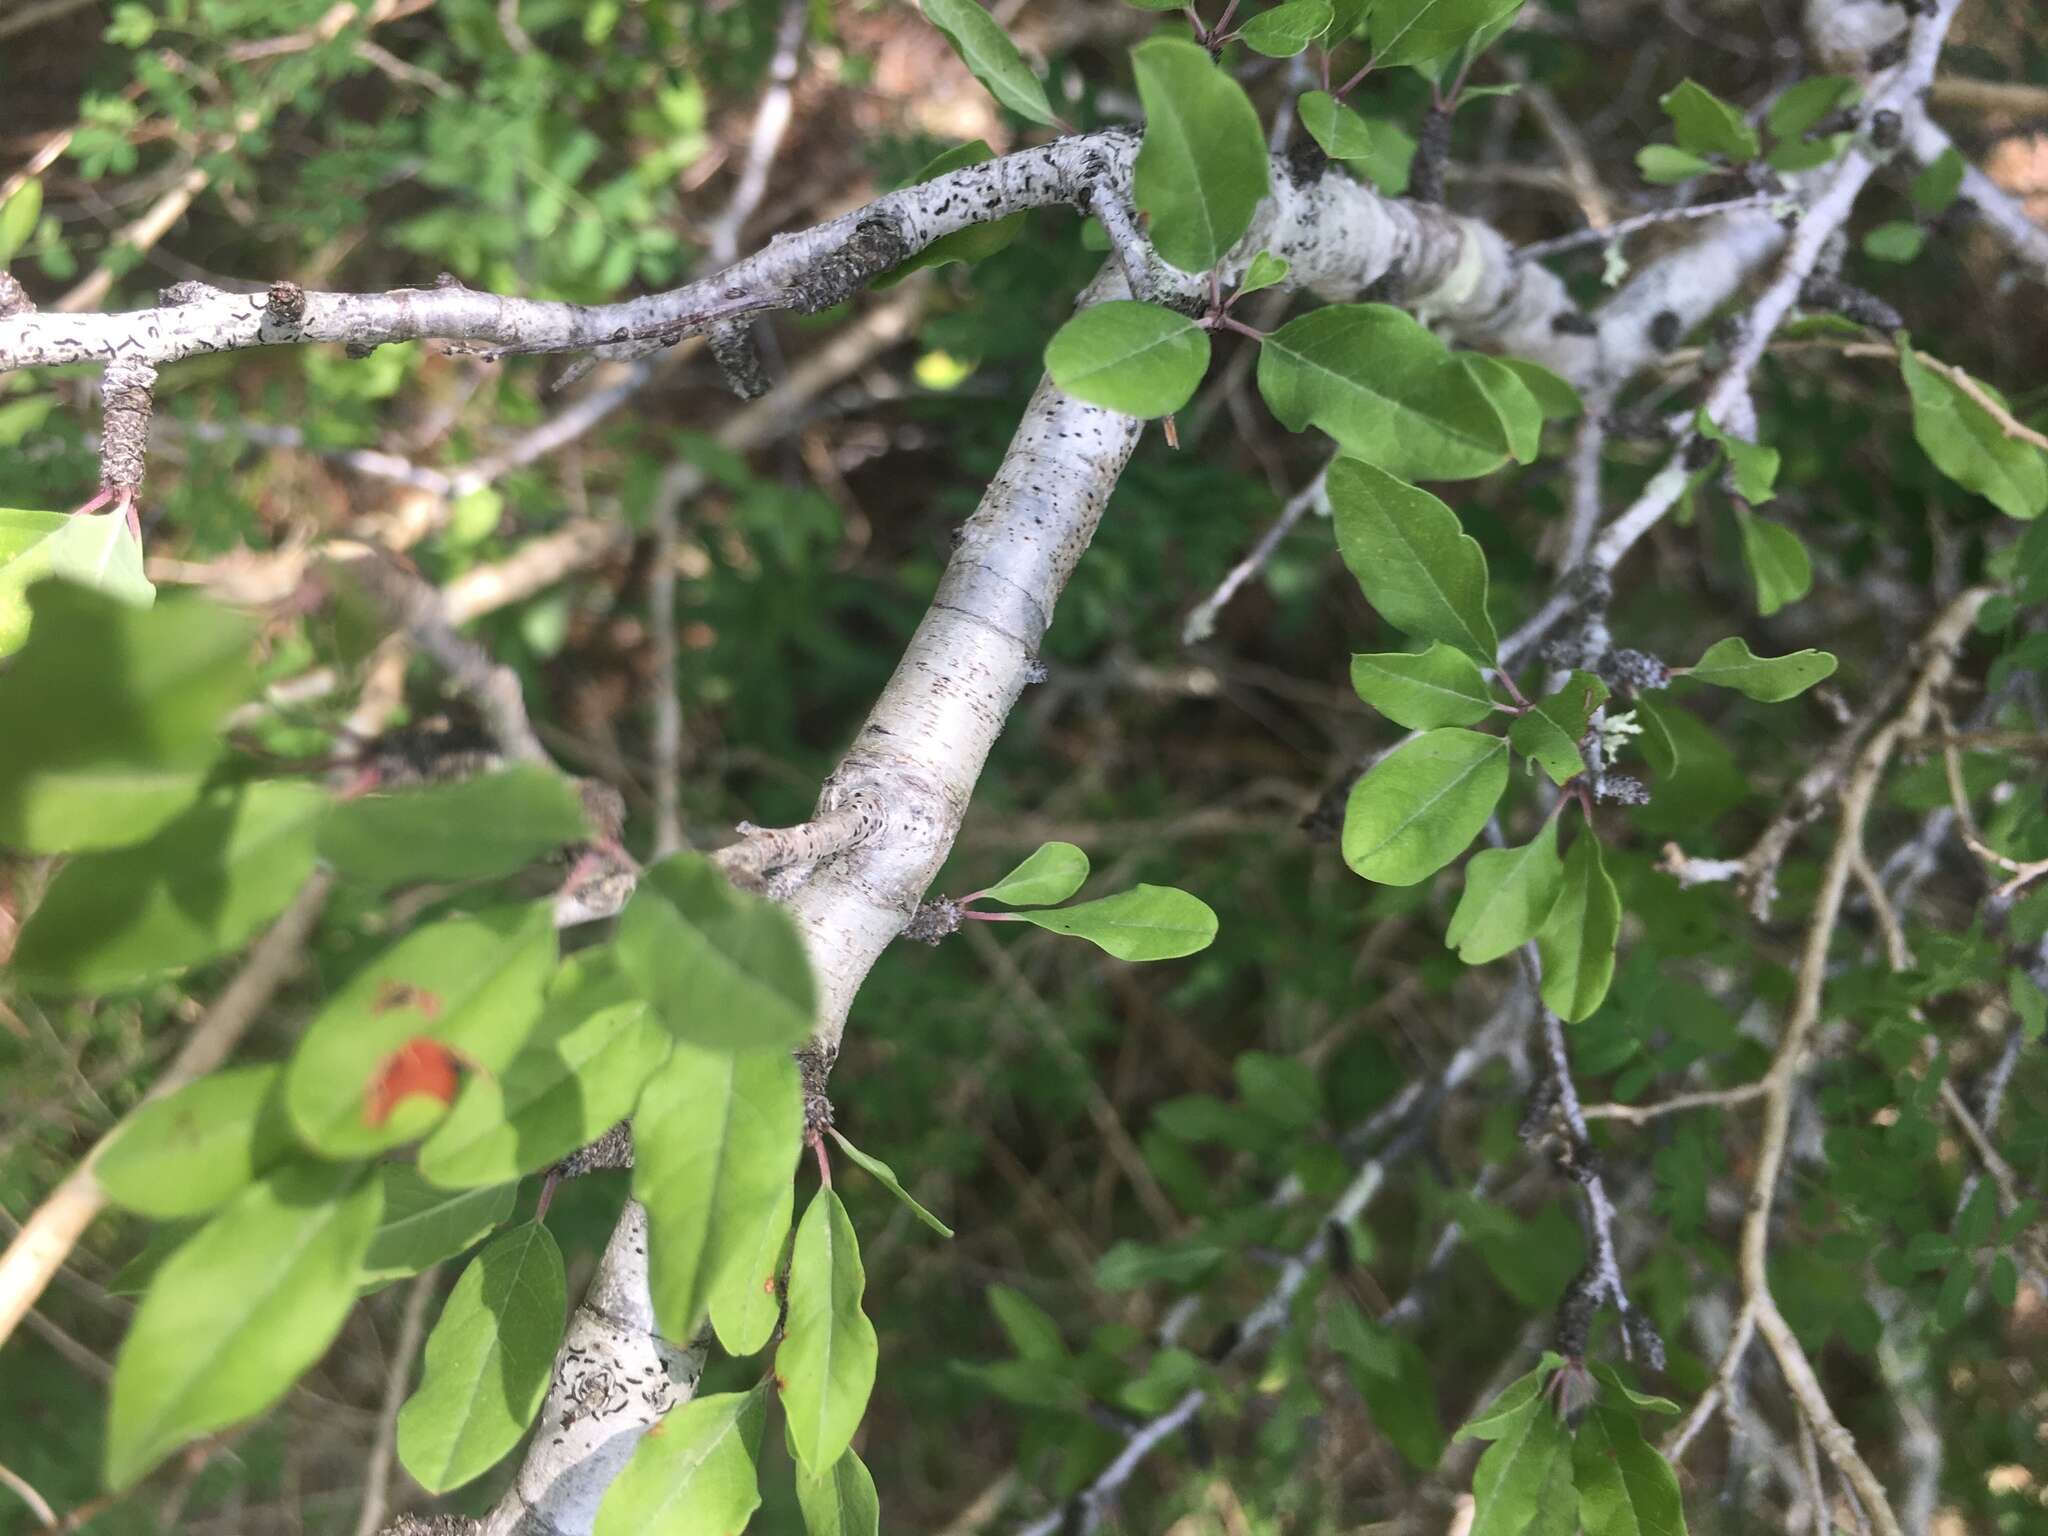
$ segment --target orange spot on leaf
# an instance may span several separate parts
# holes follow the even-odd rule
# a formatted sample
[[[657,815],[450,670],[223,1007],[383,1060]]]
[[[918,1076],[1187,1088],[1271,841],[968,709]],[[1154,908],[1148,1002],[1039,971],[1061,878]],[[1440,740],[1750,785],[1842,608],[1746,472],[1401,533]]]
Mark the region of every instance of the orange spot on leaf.
[[[382,1060],[365,1089],[364,1122],[374,1128],[384,1125],[401,1102],[413,1096],[429,1096],[445,1104],[452,1103],[460,1084],[458,1056],[448,1046],[427,1037],[414,1037]]]

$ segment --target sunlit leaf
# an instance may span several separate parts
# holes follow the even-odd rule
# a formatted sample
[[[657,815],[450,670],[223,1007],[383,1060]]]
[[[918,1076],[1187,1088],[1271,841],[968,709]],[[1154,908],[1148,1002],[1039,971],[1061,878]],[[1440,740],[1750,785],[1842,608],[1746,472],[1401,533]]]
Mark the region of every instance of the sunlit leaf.
[[[422,1380],[397,1417],[397,1450],[409,1474],[429,1491],[440,1494],[469,1482],[493,1466],[514,1447],[541,1407],[564,1326],[566,1285],[561,1254],[544,1224],[531,1220],[501,1235],[479,1253],[456,1283],[424,1347]]]
[[[1018,912],[1016,918],[1056,933],[1087,939],[1120,960],[1139,962],[1179,958],[1205,949],[1217,933],[1217,919],[1212,909],[1191,894],[1175,888],[1141,884],[1128,891],[1067,907]]]
[[[1508,746],[1503,739],[1468,730],[1447,728],[1428,732],[1396,748],[1359,779],[1351,791],[1341,840],[1346,863],[1362,877],[1387,885],[1408,886],[1427,878],[1462,853],[1491,815],[1508,781]]]

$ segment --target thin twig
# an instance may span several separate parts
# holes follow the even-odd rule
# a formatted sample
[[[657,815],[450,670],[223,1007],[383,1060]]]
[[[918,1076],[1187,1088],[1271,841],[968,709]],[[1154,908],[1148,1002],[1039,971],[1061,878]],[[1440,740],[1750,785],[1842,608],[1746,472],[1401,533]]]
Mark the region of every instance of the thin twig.
[[[417,1276],[407,1290],[400,1321],[400,1327],[387,1365],[385,1389],[369,1459],[365,1468],[363,1500],[355,1528],[355,1536],[372,1536],[382,1527],[389,1501],[389,1488],[396,1447],[397,1418],[409,1392],[413,1364],[424,1340],[426,1312],[439,1280],[441,1265],[434,1265]]]
[[[1758,193],[1718,202],[1655,210],[1602,226],[1597,226],[1517,247],[1516,256],[1526,259],[1540,258],[1589,244],[1615,241],[1646,228],[1768,206],[1784,199],[1784,194]]]
[[[1327,463],[1308,484],[1289,499],[1274,522],[1265,530],[1244,558],[1228,572],[1214,591],[1190,612],[1183,626],[1181,638],[1183,645],[1197,644],[1214,634],[1216,616],[1246,582],[1261,571],[1296,523],[1313,507],[1327,508]]]
[[[60,1523],[53,1509],[34,1487],[4,1464],[0,1464],[0,1483],[16,1493],[28,1506],[36,1518],[46,1529],[55,1530]]]

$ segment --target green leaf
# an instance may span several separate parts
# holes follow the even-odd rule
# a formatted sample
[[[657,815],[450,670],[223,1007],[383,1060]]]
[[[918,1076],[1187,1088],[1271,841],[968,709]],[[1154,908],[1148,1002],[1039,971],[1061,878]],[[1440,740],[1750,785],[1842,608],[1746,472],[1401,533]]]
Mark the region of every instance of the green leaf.
[[[1558,691],[1536,702],[1533,708],[1515,719],[1508,733],[1511,747],[1536,761],[1555,784],[1562,785],[1585,769],[1580,743],[1587,733],[1592,713],[1608,699],[1608,687],[1593,674],[1581,671],[1573,673]]]
[[[1494,701],[1479,667],[1465,652],[1436,640],[1422,653],[1403,652],[1353,655],[1350,681],[1361,699],[1399,726],[1413,730],[1426,730],[1441,726],[1474,724],[1494,711]]]
[[[1066,900],[1078,891],[1087,879],[1090,867],[1086,854],[1074,844],[1053,840],[1043,844],[1021,863],[993,885],[978,893],[976,899],[995,901],[1007,906],[1050,905]]]
[[[1180,958],[1206,948],[1214,940],[1218,922],[1212,909],[1194,895],[1175,888],[1141,884],[1128,891],[1063,908],[1018,912],[1015,918],[1063,935],[1085,938],[1119,960],[1141,962]]]
[[[692,853],[678,853],[646,869],[621,918],[616,946],[623,971],[679,1040],[708,1049],[735,1051],[786,1051],[804,1043],[812,1029],[815,1005],[810,965],[795,923],[782,906],[732,887],[706,858]]]
[[[1680,1405],[1669,1398],[1637,1392],[1626,1384],[1616,1369],[1610,1366],[1594,1364],[1590,1367],[1591,1373],[1600,1384],[1622,1396],[1631,1405],[1642,1410],[1662,1414],[1675,1415],[1681,1412]]]
[[[129,1488],[173,1450],[193,1439],[261,1413],[324,1354],[355,1300],[359,1263],[378,1221],[379,1186],[353,1165],[291,1164],[242,1191],[163,1265],[130,1325],[116,1361],[107,1428],[104,1477],[111,1492]]]
[[[1931,218],[1940,216],[1952,205],[1960,190],[1965,167],[1962,158],[1954,146],[1950,144],[1938,156],[1926,164],[1910,183],[1909,192],[1913,202],[1922,213]]]
[[[31,177],[23,183],[5,203],[0,205],[0,268],[4,268],[25,246],[37,228],[43,203],[43,189],[39,178]]]
[[[507,875],[588,834],[580,797],[569,779],[549,768],[526,764],[464,780],[372,793],[334,804],[319,832],[319,854],[345,875],[379,889],[418,879],[467,880]]]
[[[1485,35],[1498,29],[1520,8],[1521,0],[1376,0],[1368,16],[1374,63],[1379,66],[1413,65],[1443,58],[1476,43],[1483,48]]]
[[[0,676],[0,832],[0,845],[42,854],[119,847],[148,838],[197,799],[207,774],[223,750],[222,719],[254,691],[250,620],[195,600],[181,598],[144,611],[62,581],[49,581],[31,589],[34,622],[28,642]]]
[[[1703,406],[1695,417],[1695,425],[1702,435],[1719,445],[1729,458],[1737,494],[1753,504],[1763,504],[1773,498],[1775,480],[1779,470],[1780,456],[1777,450],[1727,434],[1710,418]]]
[[[1309,91],[1299,98],[1297,112],[1303,126],[1317,144],[1331,159],[1346,162],[1363,160],[1374,152],[1373,133],[1366,120],[1327,91]]]
[[[1836,133],[1813,140],[1782,143],[1773,148],[1765,157],[1765,164],[1774,170],[1787,173],[1814,169],[1839,157],[1852,141],[1853,136],[1848,133]]]
[[[1475,539],[1464,533],[1456,515],[1439,499],[1372,466],[1341,458],[1331,465],[1327,480],[1339,550],[1373,608],[1392,626],[1416,638],[1447,643],[1490,665],[1499,645],[1487,607],[1488,573],[1484,555]]]
[[[915,271],[954,262],[972,265],[993,255],[1010,245],[1025,226],[1026,215],[1021,212],[945,234],[869,285],[880,290],[894,286]],[[979,138],[939,154],[904,185],[920,185],[947,173],[994,159],[993,150]]]
[[[1560,1461],[1569,1467],[1573,1442],[1560,1421],[1544,1402],[1531,1400],[1499,1426],[1502,1431],[1480,1460],[1473,1473],[1473,1493],[1476,1509],[1469,1536],[1519,1536],[1545,1515],[1545,1502],[1556,1494],[1553,1484]]]
[[[1004,31],[975,0],[919,0],[926,17],[946,35],[961,59],[996,99],[1011,110],[1037,123],[1058,127],[1043,86]]]
[[[315,1015],[287,1069],[286,1100],[299,1139],[325,1157],[362,1157],[416,1138],[444,1117],[448,1106],[429,1094],[413,1094],[396,1103],[381,1125],[370,1124],[376,1089],[396,1052],[413,1040],[436,1041],[487,1072],[501,1072],[514,1057],[541,1011],[543,987],[555,963],[555,933],[548,904],[437,922],[416,930],[367,964]]]
[[[1557,819],[1548,819],[1531,843],[1517,847],[1485,850],[1475,855],[1467,866],[1464,887],[1444,940],[1466,964],[1482,964],[1508,954],[1537,935],[1555,904],[1563,884],[1563,864],[1559,857]]]
[[[283,1121],[277,1089],[283,1072],[275,1065],[230,1067],[200,1078],[159,1099],[142,1105],[123,1121],[93,1165],[93,1177],[114,1204],[161,1220],[209,1211],[240,1191],[292,1150],[289,1128]]]
[[[1342,834],[1344,860],[1358,874],[1379,884],[1411,886],[1430,876],[1460,854],[1484,826],[1507,784],[1508,744],[1500,738],[1460,729],[1432,730],[1396,748],[1358,780],[1351,791]]]
[[[1454,355],[1474,380],[1494,410],[1510,456],[1518,463],[1532,463],[1539,455],[1544,411],[1521,377],[1503,361],[1477,352],[1462,352]]]
[[[289,904],[313,869],[315,826],[330,800],[311,785],[275,779],[211,792],[145,843],[112,852],[82,855],[65,863],[24,928],[12,965],[25,983],[76,992],[103,993],[135,986],[237,949]]]
[[[1715,642],[1685,674],[1697,682],[1734,690],[1757,702],[1774,703],[1790,700],[1835,672],[1837,659],[1830,653],[1809,649],[1774,658],[1755,657],[1742,637],[1731,637]]]
[[[1810,78],[1796,83],[1781,94],[1769,109],[1766,122],[1773,136],[1781,140],[1796,140],[1835,109],[1860,95],[1860,88],[1851,77],[1830,75]]]
[[[508,1182],[485,1188],[451,1191],[431,1185],[406,1163],[388,1163],[377,1166],[376,1175],[382,1186],[382,1217],[363,1261],[363,1281],[374,1284],[413,1275],[463,1253],[492,1232],[512,1214],[518,1185]]]
[[[1237,292],[1239,298],[1274,286],[1286,280],[1291,268],[1291,263],[1262,249],[1253,258],[1239,282]]]
[[[1810,559],[1798,536],[1781,524],[1760,518],[1738,506],[1736,510],[1745,562],[1755,586],[1759,611],[1764,617],[1805,596],[1812,586],[1813,575]]]
[[[1293,432],[1314,426],[1328,433],[1347,454],[1407,479],[1466,479],[1490,473],[1504,462],[1508,449],[1498,413],[1475,377],[1443,343],[1406,312],[1381,304],[1332,304],[1309,311],[1264,338],[1256,370],[1260,390],[1274,416]]]
[[[814,1476],[799,1466],[796,1483],[799,1506],[808,1536],[876,1536],[879,1531],[879,1501],[872,1475],[851,1448],[825,1473]]]
[[[1484,1408],[1461,1426],[1453,1438],[1458,1441],[1470,1439],[1499,1440],[1514,1430],[1520,1417],[1537,1399],[1549,1377],[1561,1362],[1557,1356],[1547,1354],[1539,1366],[1508,1385]]]
[[[905,1190],[892,1169],[887,1163],[860,1150],[835,1128],[831,1128],[831,1134],[848,1157],[874,1177],[926,1225],[943,1237],[951,1239],[955,1231],[936,1217]]]
[[[1761,149],[1755,131],[1738,110],[1689,78],[1659,99],[1659,105],[1673,123],[1679,147],[1696,155],[1720,155],[1735,163],[1755,158]]]
[[[1190,41],[1156,36],[1131,51],[1147,125],[1133,171],[1133,195],[1138,208],[1149,217],[1152,246],[1165,261],[1186,272],[1199,273],[1213,267],[1246,231],[1269,185],[1269,160],[1258,116],[1242,89],[1211,60],[1206,50]]]
[[[1252,50],[1268,57],[1280,58],[1297,56],[1327,31],[1332,21],[1332,9],[1326,0],[1287,0],[1282,4],[1253,16],[1244,22],[1238,31],[1239,39]]]
[[[794,1208],[795,1188],[793,1179],[787,1179],[769,1205],[757,1213],[750,1241],[739,1242],[740,1259],[729,1266],[714,1284],[709,1303],[710,1319],[721,1347],[735,1359],[753,1354],[766,1346],[782,1313],[777,1276],[789,1237]]]
[[[1644,180],[1656,185],[1675,184],[1713,170],[1712,164],[1696,155],[1670,145],[1652,144],[1641,148],[1634,159]]]
[[[1583,402],[1574,387],[1561,377],[1539,364],[1523,358],[1510,356],[1497,360],[1515,373],[1537,403],[1545,420],[1571,419],[1583,413]]]
[[[591,1536],[732,1536],[744,1530],[760,1502],[756,1461],[767,1412],[768,1385],[764,1382],[749,1392],[701,1396],[675,1409],[638,1443],[624,1469],[603,1494]]]
[[[471,1076],[450,1113],[420,1147],[419,1168],[424,1177],[443,1187],[462,1188],[500,1184],[548,1166],[594,1140],[631,1113],[643,1087],[668,1058],[674,1039],[653,1017],[648,1004],[632,992],[609,950],[586,950],[564,961],[549,987],[542,1015],[530,1038],[502,1074]]]
[[[668,1338],[689,1339],[703,1320],[715,1286],[732,1266],[753,1260],[760,1244],[760,1220],[792,1178],[804,1130],[803,1093],[795,1060],[784,1052],[712,1052],[679,1042],[664,1069],[647,1086],[635,1115],[633,1191],[648,1211],[650,1284],[657,1319]]]
[[[860,1307],[865,1280],[855,1232],[836,1193],[829,1186],[817,1192],[798,1227],[792,1254],[785,1333],[775,1359],[791,1439],[801,1467],[814,1471],[831,1467],[847,1449],[864,1413],[875,1378],[877,1358],[876,1333]]]
[[[1350,1301],[1339,1299],[1333,1302],[1326,1318],[1332,1347],[1347,1360],[1352,1378],[1371,1413],[1374,1425],[1412,1466],[1423,1472],[1435,1467],[1443,1452],[1445,1436],[1437,1417],[1431,1365],[1411,1335],[1369,1323]]]
[[[129,531],[125,513],[63,514],[10,510],[0,514],[8,522],[14,551],[0,550],[0,657],[18,650],[28,635],[30,616],[28,591],[32,584],[49,577],[58,577],[134,607],[147,608],[155,601],[155,588],[145,577],[141,545]]]
[[[1862,238],[1861,248],[1865,254],[1875,260],[1898,264],[1908,263],[1917,257],[1925,245],[1926,233],[1919,225],[1906,221],[1888,221],[1867,231]]]
[[[1938,470],[1967,489],[1985,497],[2010,516],[2025,520],[2039,516],[2048,506],[2048,462],[2035,447],[2006,436],[1996,420],[1946,373],[1927,367],[1902,334],[1899,345],[1901,368],[1912,400],[1914,437]],[[1989,385],[1977,386],[2001,405],[2006,403]]]
[[[1047,1312],[1020,1292],[1002,1285],[990,1285],[986,1294],[991,1309],[1017,1356],[1025,1360],[1056,1364],[1067,1362],[1071,1358],[1058,1324]]]
[[[1536,937],[1543,971],[1540,993],[1545,1004],[1568,1024],[1582,1021],[1598,1009],[1611,984],[1621,915],[1620,899],[1612,878],[1605,871],[1599,839],[1583,829],[1566,856],[1562,883],[1554,906]]]
[[[565,1320],[566,1283],[560,1251],[544,1225],[531,1220],[504,1233],[482,1250],[461,1275],[426,1343],[421,1384],[400,1410],[396,1423],[398,1453],[409,1474],[431,1493],[446,1493],[485,1472],[514,1447],[539,1410],[548,1387]]]
[[[1044,362],[1056,386],[1078,399],[1132,416],[1151,418],[1169,414],[1185,406],[1200,383],[1210,361],[1209,335],[1188,318],[1157,305],[1129,299],[1092,304],[1069,319],[1045,347]]]
[[[1660,706],[1652,703],[1648,698],[1639,696],[1632,712],[1642,728],[1641,749],[1645,759],[1659,778],[1669,778],[1678,772],[1682,762],[1682,753]]]
[[[1572,1451],[1573,1469],[1579,1496],[1579,1517],[1587,1536],[1683,1536],[1685,1529],[1679,1485],[1670,1463],[1641,1437],[1634,1414],[1616,1405],[1597,1403],[1578,1427]]]

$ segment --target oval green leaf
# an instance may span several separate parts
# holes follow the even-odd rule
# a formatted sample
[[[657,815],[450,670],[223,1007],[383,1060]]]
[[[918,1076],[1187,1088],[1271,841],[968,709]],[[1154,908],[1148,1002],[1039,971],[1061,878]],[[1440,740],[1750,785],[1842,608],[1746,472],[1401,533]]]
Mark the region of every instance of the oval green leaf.
[[[589,1143],[631,1113],[643,1087],[668,1057],[674,1038],[653,1017],[649,1005],[630,989],[609,950],[589,950],[566,959],[550,986],[539,1025],[504,1073],[474,1076],[466,1083],[452,1110],[419,1149],[419,1171],[433,1183],[454,1189],[497,1184],[537,1171]]]
[[[1837,659],[1830,653],[1809,649],[1774,658],[1755,657],[1742,637],[1730,637],[1714,643],[1694,666],[1683,673],[1699,682],[1736,691],[1756,701],[1770,703],[1787,701],[1834,673]]]
[[[426,1093],[401,1099],[381,1124],[370,1124],[372,1090],[398,1050],[417,1038],[437,1042],[459,1053],[465,1063],[493,1073],[504,1071],[540,1014],[544,985],[555,963],[555,933],[547,903],[432,924],[405,937],[354,975],[313,1020],[287,1068],[286,1101],[300,1140],[326,1157],[363,1157],[413,1139],[445,1117],[449,1106]]]
[[[283,1069],[273,1065],[230,1067],[198,1079],[164,1097],[143,1105],[124,1120],[92,1167],[94,1179],[117,1206],[160,1219],[171,1219],[210,1210],[245,1187],[291,1151],[292,1143],[279,1092]]]
[[[315,826],[330,800],[311,785],[279,780],[214,791],[170,822],[154,838],[135,847],[74,858],[61,869],[23,931],[13,961],[16,974],[30,984],[96,994],[131,987],[233,951],[285,908],[313,870]]]
[[[813,984],[807,954],[793,920],[781,906],[731,886],[705,857],[681,852],[647,869],[621,917],[616,945],[622,970],[677,1039],[708,1049],[732,1051],[787,1051],[801,1044],[811,1033],[815,1008]]]
[[[1190,41],[1163,37],[1150,39],[1132,51],[1133,65],[1147,124],[1133,171],[1133,197],[1139,209],[1149,217],[1149,233],[1155,250],[1166,261],[1185,272],[1200,273],[1214,266],[1246,232],[1269,185],[1269,159],[1258,116],[1242,89],[1212,61],[1206,50]]]
[[[1681,148],[1696,155],[1719,155],[1734,163],[1753,159],[1761,148],[1755,131],[1741,112],[1689,78],[1659,99],[1659,105],[1674,124],[1675,136]]]
[[[1179,958],[1205,949],[1214,939],[1218,925],[1214,911],[1197,897],[1175,888],[1142,884],[1129,891],[1064,908],[1019,912],[1016,918],[1054,932],[1086,939],[1120,960],[1142,962]]]
[[[741,1245],[741,1260],[730,1265],[713,1285],[709,1307],[711,1322],[721,1347],[735,1359],[750,1355],[766,1346],[781,1316],[781,1298],[777,1277],[788,1241],[794,1212],[795,1180],[785,1179],[771,1203],[757,1214],[751,1238]]]
[[[767,1384],[749,1391],[699,1397],[673,1410],[638,1443],[624,1469],[605,1492],[592,1529],[592,1536],[734,1536],[745,1529],[760,1500],[756,1462],[767,1409]]]
[[[1609,698],[1607,686],[1596,676],[1584,671],[1572,673],[1558,691],[1536,702],[1533,708],[1516,718],[1509,730],[1509,743],[1515,750],[1535,760],[1555,784],[1562,785],[1586,768],[1580,744],[1587,732],[1592,713]]]
[[[1508,782],[1508,748],[1503,739],[1459,728],[1430,731],[1393,750],[1353,785],[1341,838],[1346,863],[1361,876],[1382,884],[1405,886],[1420,882],[1459,856],[1486,823]]]
[[[460,1277],[425,1345],[422,1381],[397,1416],[397,1450],[406,1470],[429,1492],[443,1493],[467,1483],[497,1463],[516,1444],[539,1409],[548,1387],[565,1320],[566,1283],[560,1251],[544,1225],[532,1220],[504,1233],[480,1252]]]
[[[733,1266],[751,1261],[760,1247],[761,1217],[791,1180],[804,1133],[803,1094],[795,1061],[786,1053],[708,1051],[678,1043],[664,1068],[647,1086],[635,1115],[633,1190],[648,1212],[650,1284],[657,1320],[669,1338],[689,1339],[702,1321],[715,1286]]]
[[[1331,465],[1327,480],[1340,552],[1372,607],[1390,624],[1414,638],[1445,642],[1490,665],[1499,645],[1488,610],[1488,574],[1484,554],[1444,502],[1378,468],[1342,458]]]
[[[1543,972],[1540,991],[1544,1003],[1568,1024],[1583,1021],[1601,1006],[1612,979],[1621,914],[1618,892],[1604,865],[1599,839],[1583,830],[1566,856],[1562,883],[1549,915],[1536,937]]]
[[[1384,304],[1333,304],[1309,311],[1264,338],[1256,370],[1260,391],[1275,416],[1293,432],[1314,426],[1329,434],[1348,455],[1410,479],[1467,479],[1491,473],[1507,460],[1507,444],[1498,412],[1470,370],[1411,315]]]
[[[355,1300],[359,1264],[378,1221],[379,1186],[354,1165],[291,1164],[244,1190],[163,1264],[134,1317],[116,1362],[107,1429],[104,1476],[111,1491],[127,1489],[174,1449],[209,1432],[253,1416],[273,1404],[327,1349]]]
[[[974,0],[920,0],[925,16],[944,33],[967,67],[1004,106],[1033,121],[1057,128],[1059,122],[1050,105],[1043,86],[999,24]]]
[[[1811,561],[1803,544],[1793,530],[1773,521],[1760,518],[1738,506],[1736,510],[1745,562],[1754,583],[1760,615],[1769,616],[1804,597],[1812,587],[1813,576]]]
[[[1456,950],[1464,963],[1476,965],[1500,958],[1532,939],[1543,926],[1562,888],[1564,867],[1557,850],[1558,830],[1556,817],[1548,819],[1532,842],[1518,847],[1485,850],[1474,856],[1466,868],[1464,889],[1445,936],[1446,945]]]
[[[380,1164],[376,1172],[383,1189],[382,1217],[363,1261],[363,1281],[373,1285],[420,1273],[430,1267],[462,1254],[504,1222],[513,1210],[518,1186],[509,1182],[486,1188],[449,1191],[428,1183],[409,1164]]]
[[[1403,652],[1353,655],[1350,678],[1359,697],[1397,725],[1413,730],[1476,724],[1494,710],[1495,704],[1480,668],[1465,652],[1436,640],[1422,653]]]
[[[1043,844],[1021,863],[992,886],[979,893],[979,899],[995,901],[1007,906],[1051,905],[1068,899],[1080,889],[1088,877],[1090,866],[1086,853],[1071,842],[1053,841]]]
[[[188,597],[141,610],[60,579],[35,583],[29,598],[34,616],[28,642],[0,675],[0,844],[39,854],[122,847],[150,837],[197,799],[211,768],[226,746],[220,729],[226,714],[254,691],[251,620]]]
[[[1129,299],[1094,304],[1074,315],[1052,338],[1043,357],[1055,385],[1077,399],[1137,417],[1152,418],[1176,412],[1191,399],[1209,365],[1210,343],[1207,333],[1186,317],[1157,305]]]
[[[795,1480],[799,1505],[808,1536],[879,1536],[879,1501],[873,1478],[856,1453],[850,1449],[826,1471],[815,1476],[799,1466]]]
[[[791,1439],[800,1467],[814,1471],[831,1468],[846,1451],[864,1413],[876,1377],[877,1335],[860,1307],[865,1283],[855,1232],[837,1195],[829,1187],[818,1190],[799,1225],[792,1252],[785,1333],[776,1355],[776,1370]]]
[[[1364,160],[1373,153],[1372,130],[1364,118],[1327,91],[1309,91],[1299,98],[1297,113],[1304,127],[1317,144],[1331,159],[1348,162]]]
[[[1280,58],[1297,56],[1329,29],[1334,15],[1328,0],[1288,0],[1282,4],[1253,16],[1244,22],[1238,32],[1240,40],[1254,51],[1268,57]]]
[[[469,880],[507,875],[588,834],[580,798],[571,781],[550,768],[527,764],[463,780],[368,794],[334,804],[319,832],[319,854],[344,874],[379,889],[413,880]]]
[[[1902,334],[1899,342],[1900,366],[1911,397],[1914,437],[1939,471],[1965,488],[1988,499],[2009,516],[2029,521],[2048,509],[2048,458],[2028,443],[2007,436],[1996,419],[1947,374],[1925,366]],[[2002,406],[2005,402],[1990,385],[1977,386]]]

